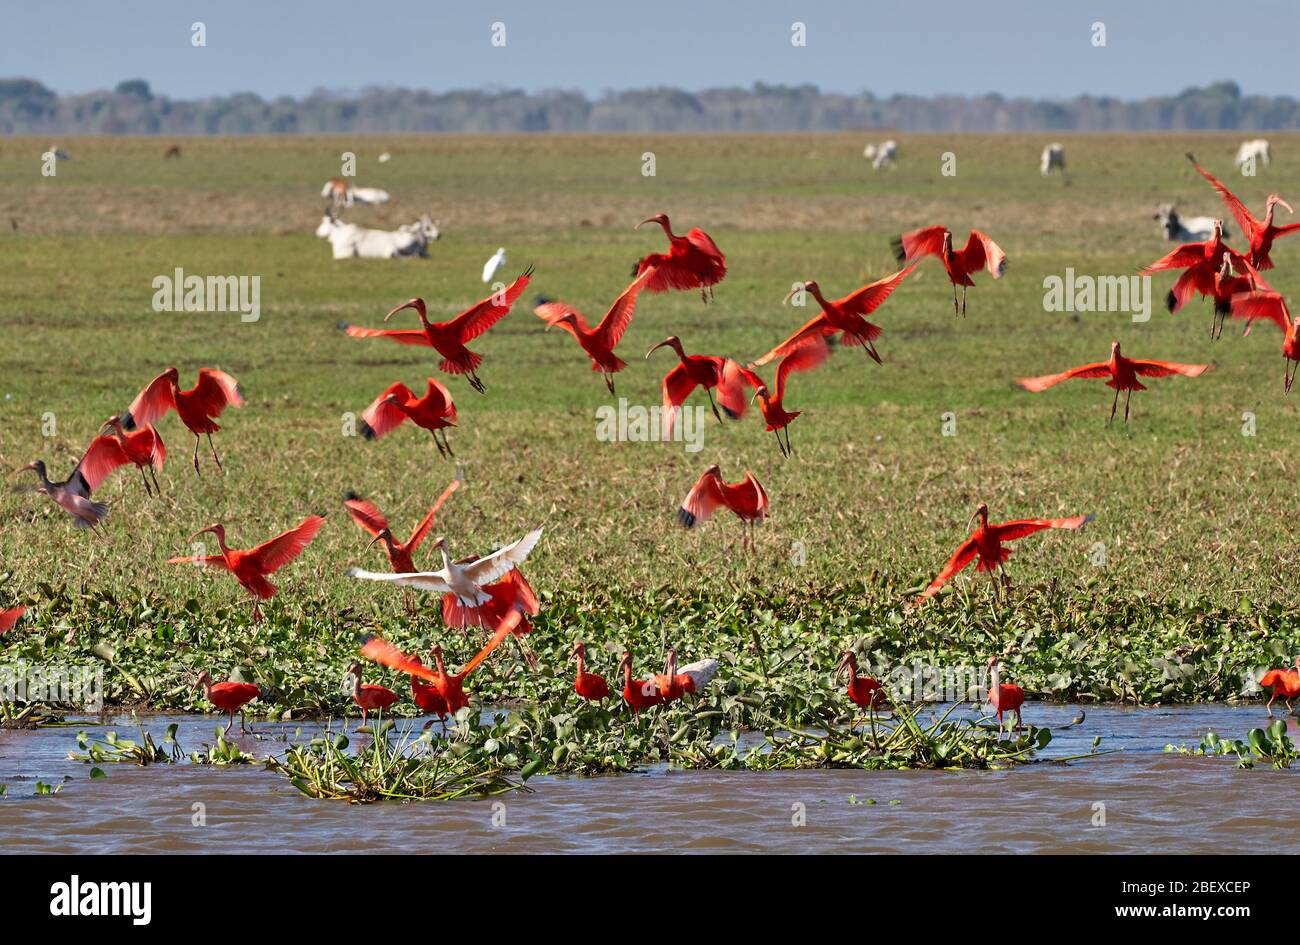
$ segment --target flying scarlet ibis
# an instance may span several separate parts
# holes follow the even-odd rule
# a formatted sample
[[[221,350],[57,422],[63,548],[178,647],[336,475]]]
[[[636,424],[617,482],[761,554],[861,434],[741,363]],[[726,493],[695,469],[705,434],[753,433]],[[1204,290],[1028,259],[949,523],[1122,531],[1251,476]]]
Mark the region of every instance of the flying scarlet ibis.
[[[1002,684],[1000,680],[999,661],[997,656],[991,656],[988,662],[989,682],[988,701],[995,711],[999,726],[1001,729],[1004,712],[1014,712],[1016,716],[1016,728],[1017,732],[1023,725],[1022,707],[1025,697],[1024,688],[1013,684]]]
[[[625,650],[616,671],[623,675],[625,685],[622,692],[624,700],[633,709],[634,717],[639,717],[639,711],[662,704],[664,699],[653,680],[632,678],[632,654]]]
[[[1065,380],[1079,378],[1084,379],[1108,377],[1106,385],[1116,391],[1109,422],[1115,417],[1120,391],[1126,391],[1125,423],[1129,416],[1129,403],[1132,391],[1148,389],[1136,379],[1141,377],[1162,377],[1176,375],[1196,377],[1213,368],[1208,364],[1190,364],[1144,359],[1133,359],[1122,356],[1119,341],[1112,341],[1110,360],[1082,365],[1057,374],[1021,379],[1016,382],[1029,392],[1041,392]]]
[[[26,606],[20,605],[11,608],[0,610],[0,634],[10,631],[26,611]]]
[[[158,376],[134,399],[121,419],[123,428],[129,431],[156,424],[169,410],[175,410],[184,424],[195,437],[193,463],[195,470],[199,472],[198,454],[201,436],[206,436],[214,459],[220,471],[222,465],[210,435],[222,429],[215,421],[228,406],[242,407],[245,403],[234,376],[214,368],[200,368],[195,386],[188,390],[180,390],[178,369],[172,366]]]
[[[261,695],[260,688],[253,684],[228,681],[215,684],[209,672],[205,670],[198,675],[195,685],[202,688],[204,696],[214,707],[228,714],[229,720],[224,732],[228,734],[233,724],[234,713],[239,711],[241,719],[241,731],[245,731],[244,707],[247,703]]]
[[[399,543],[394,537],[383,513],[371,502],[350,491],[344,494],[344,503],[349,515],[358,526],[373,536],[372,545],[382,541],[392,570],[397,573],[412,573],[416,571],[413,556],[430,531],[435,517],[444,503],[460,485],[460,479],[455,479],[446,488],[413,531],[405,543]]]
[[[1278,226],[1273,223],[1274,209],[1279,203],[1290,213],[1294,212],[1290,204],[1275,193],[1269,194],[1266,201],[1266,213],[1262,220],[1256,219],[1238,198],[1210,173],[1198,164],[1192,154],[1188,152],[1186,156],[1199,173],[1214,187],[1241,228],[1249,243],[1246,258],[1255,269],[1263,271],[1274,267],[1270,255],[1274,239],[1300,230],[1300,223]]]
[[[807,322],[787,339],[756,360],[754,364],[762,366],[778,357],[782,357],[810,342],[842,331],[841,344],[848,346],[862,346],[865,353],[878,363],[882,363],[873,341],[883,333],[877,325],[866,320],[865,316],[878,308],[915,267],[909,265],[898,272],[861,287],[850,295],[834,301],[827,301],[816,281],[808,281],[801,285],[818,303],[822,311]],[[796,286],[786,298],[787,302],[800,288]]]
[[[575,642],[572,649],[570,658],[577,661],[574,689],[578,696],[588,701],[601,702],[610,694],[609,686],[603,676],[595,673],[587,672],[585,668],[585,645],[580,642]]]
[[[712,287],[726,276],[725,258],[710,236],[699,228],[693,228],[684,236],[675,235],[672,231],[669,216],[659,213],[638,223],[635,230],[648,223],[659,224],[669,241],[669,251],[665,253],[652,253],[641,259],[633,271],[636,277],[652,273],[645,287],[647,291],[659,292],[671,289],[687,290],[699,288],[702,300],[707,302],[713,295]]]
[[[543,535],[543,528],[539,527],[515,542],[467,563],[453,562],[448,555],[448,543],[445,537],[438,538],[435,544],[442,556],[443,567],[440,571],[400,574],[371,572],[355,568],[349,569],[348,575],[359,579],[383,582],[405,587],[412,587],[429,592],[454,594],[463,607],[480,607],[492,600],[483,587],[499,580],[525,560]]]
[[[686,694],[696,694],[704,688],[717,672],[720,663],[715,659],[704,659],[678,668],[676,650],[671,646],[667,651],[664,672],[654,677],[654,685],[664,703],[680,700]]]
[[[978,558],[977,572],[988,572],[997,594],[997,584],[993,575],[1013,552],[1002,543],[1019,539],[1044,529],[1077,529],[1092,519],[1093,515],[1081,515],[1068,518],[1049,519],[1045,518],[1013,520],[991,525],[988,520],[988,505],[980,502],[966,527],[978,519],[979,523],[966,540],[960,544],[945,566],[917,599],[918,604],[933,596],[954,576]]]
[[[746,529],[743,533],[745,544],[753,548],[753,528],[765,519],[769,503],[767,494],[752,472],[747,470],[744,479],[737,483],[727,483],[722,479],[719,465],[713,464],[705,470],[687,495],[678,511],[678,519],[687,529],[705,521],[720,507],[728,508],[741,520]]]
[[[267,580],[267,575],[273,573],[299,556],[316,535],[326,520],[323,516],[311,515],[297,526],[251,549],[239,550],[229,548],[226,542],[225,527],[220,523],[214,523],[195,532],[189,539],[192,543],[200,534],[211,533],[216,537],[220,551],[218,555],[181,556],[168,559],[167,563],[178,564],[185,563],[217,568],[230,572],[249,593],[252,601],[252,619],[255,623],[263,618],[258,603],[276,596],[277,588]]]
[[[474,626],[490,629],[499,625],[511,609],[519,612],[519,619],[513,626],[512,632],[528,666],[535,671],[539,667],[538,658],[525,639],[533,630],[527,618],[540,614],[540,603],[535,593],[519,569],[514,568],[498,581],[484,585],[482,589],[491,600],[479,607],[465,607],[455,593],[444,593],[442,600],[442,618],[448,628],[463,628]],[[477,556],[471,555],[454,563],[462,567],[478,560]]]
[[[995,280],[1004,274],[1007,263],[1005,253],[990,237],[978,230],[971,230],[964,248],[955,252],[951,233],[945,226],[930,226],[901,235],[893,240],[892,247],[898,261],[905,264],[914,262],[929,254],[941,258],[953,288],[954,314],[958,314],[957,285],[962,287],[960,314],[966,314],[966,289],[974,284],[971,274],[986,268]]]
[[[1260,290],[1270,291],[1268,284],[1255,271],[1241,276],[1233,274],[1230,260],[1225,256],[1218,271],[1211,269],[1208,262],[1203,261],[1187,268],[1177,280],[1167,296],[1166,305],[1171,314],[1176,312],[1196,293],[1213,299],[1213,318],[1210,333],[1211,341],[1221,336],[1224,318],[1231,312],[1231,300],[1236,294]]]
[[[400,344],[433,347],[443,358],[438,367],[444,372],[453,375],[464,374],[472,387],[482,394],[485,389],[476,371],[483,357],[465,347],[467,343],[486,332],[508,313],[513,304],[525,291],[530,281],[533,270],[530,266],[510,285],[486,298],[449,321],[433,323],[428,320],[426,305],[422,298],[415,297],[389,311],[385,317],[385,323],[393,315],[408,308],[416,311],[422,327],[417,330],[393,330],[364,328],[343,323],[340,327],[350,336],[361,338],[374,337],[388,338]]]
[[[1284,369],[1284,393],[1289,393],[1295,378],[1297,366],[1300,366],[1300,324],[1291,315],[1283,297],[1275,292],[1251,292],[1236,295],[1231,299],[1231,317],[1247,320],[1247,333],[1255,319],[1265,319],[1277,325],[1283,334],[1282,351],[1285,360]]]
[[[1226,257],[1230,262],[1233,270],[1242,275],[1252,274],[1254,268],[1246,257],[1227,246],[1222,237],[1222,220],[1215,220],[1211,237],[1205,240],[1181,245],[1155,262],[1138,270],[1140,274],[1147,275],[1158,271],[1187,268],[1202,262],[1207,263],[1210,272],[1217,272]]]
[[[784,355],[778,366],[774,393],[758,378],[751,379],[751,383],[757,383],[755,396],[766,423],[766,429],[774,433],[782,455],[789,456],[793,453],[789,437],[788,426],[803,411],[790,411],[785,408],[784,401],[789,376],[793,373],[810,370],[824,363],[830,357],[830,347],[824,337],[815,337]],[[781,435],[782,429],[786,434],[783,442]]]
[[[127,460],[138,468],[147,494],[152,492],[160,495],[161,491],[156,476],[156,471],[162,469],[166,459],[166,449],[161,437],[155,428],[149,425],[144,425],[134,431],[126,431],[118,414],[107,419],[101,430],[109,430]],[[152,488],[146,474],[146,470],[153,483]]]
[[[860,707],[871,710],[877,708],[886,701],[886,695],[882,683],[874,677],[857,675],[858,666],[856,652],[852,649],[847,649],[836,666],[835,677],[837,681],[841,674],[848,674],[847,694],[851,702]]]
[[[429,714],[437,716],[442,725],[444,735],[446,731],[446,718],[449,713],[446,701],[436,686],[431,683],[421,682],[419,677],[412,675],[409,680],[413,699],[419,708]],[[418,657],[410,657],[414,662],[419,663]]]
[[[535,307],[534,314],[546,322],[546,332],[558,326],[571,334],[591,360],[592,370],[601,372],[609,392],[615,393],[613,375],[628,365],[614,353],[614,349],[621,339],[632,319],[638,295],[653,275],[654,270],[647,270],[630,284],[614,302],[595,328],[590,327],[581,313],[572,306],[560,301],[543,301]]]
[[[1292,711],[1291,700],[1300,696],[1300,655],[1295,660],[1295,669],[1271,669],[1260,678],[1260,686],[1271,689],[1271,698],[1267,704],[1268,716],[1272,716],[1271,707],[1276,698],[1280,697],[1284,699],[1288,713]]]
[[[353,661],[345,674],[351,678],[351,695],[354,702],[361,710],[362,724],[366,723],[369,711],[381,711],[396,703],[400,697],[395,692],[381,685],[362,683],[362,664],[358,661]]]
[[[740,375],[731,359],[705,355],[687,355],[678,336],[670,336],[647,351],[646,360],[659,348],[669,347],[678,355],[679,363],[664,376],[662,383],[663,410],[665,418],[664,437],[669,435],[681,406],[698,385],[707,392],[714,415],[721,424],[722,420],[718,405],[733,419],[743,416],[746,408],[746,401]],[[718,389],[718,401],[714,401],[713,388]]]
[[[444,385],[432,378],[427,378],[426,394],[419,398],[403,383],[395,382],[379,395],[363,412],[361,418],[361,432],[366,439],[379,439],[408,418],[417,426],[429,431],[441,456],[454,457],[444,428],[456,426],[457,415],[450,391]]]

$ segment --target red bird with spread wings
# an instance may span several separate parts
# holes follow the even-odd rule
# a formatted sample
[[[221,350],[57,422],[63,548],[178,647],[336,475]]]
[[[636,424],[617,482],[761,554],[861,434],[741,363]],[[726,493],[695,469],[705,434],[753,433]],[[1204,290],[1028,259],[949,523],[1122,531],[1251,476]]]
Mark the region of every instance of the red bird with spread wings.
[[[1297,368],[1300,364],[1300,322],[1293,318],[1283,297],[1275,292],[1250,292],[1234,296],[1231,302],[1231,316],[1235,318],[1247,320],[1246,332],[1248,333],[1254,320],[1263,319],[1273,322],[1283,333],[1282,352],[1286,361],[1284,367],[1284,393],[1289,393],[1294,382]]]
[[[1115,417],[1120,391],[1126,391],[1126,405],[1124,419],[1127,423],[1131,391],[1148,389],[1136,379],[1141,377],[1163,377],[1173,375],[1196,377],[1211,369],[1211,364],[1188,364],[1155,360],[1133,359],[1122,356],[1119,341],[1113,341],[1110,360],[1082,365],[1057,374],[1021,379],[1016,382],[1028,391],[1040,392],[1065,380],[1077,378],[1111,378],[1105,383],[1116,391],[1109,422]]]
[[[158,376],[134,399],[121,419],[122,425],[126,431],[153,425],[170,410],[175,410],[184,424],[195,436],[193,463],[195,470],[199,471],[198,454],[201,436],[206,435],[216,465],[221,469],[221,462],[213,444],[211,434],[222,429],[215,421],[227,406],[243,407],[244,401],[234,376],[213,368],[200,368],[196,386],[188,390],[180,390],[178,369],[172,366]]]
[[[1242,230],[1250,245],[1246,257],[1253,269],[1262,270],[1273,268],[1270,253],[1274,239],[1300,230],[1300,222],[1277,227],[1273,222],[1274,208],[1279,204],[1292,213],[1292,207],[1276,193],[1269,194],[1266,201],[1266,213],[1262,220],[1256,219],[1236,196],[1210,173],[1198,164],[1192,154],[1188,152],[1187,157],[1198,172],[1214,187]]]
[[[1014,520],[996,524],[989,524],[987,504],[980,503],[970,521],[979,520],[979,524],[965,541],[959,546],[942,570],[917,598],[918,604],[935,595],[950,579],[978,558],[977,572],[989,572],[991,578],[1013,552],[1002,543],[1019,539],[1044,529],[1077,529],[1093,519],[1093,515],[1081,515],[1068,518],[1049,519],[1045,518]],[[996,597],[998,586],[994,579],[993,584]]]
[[[746,471],[745,478],[739,483],[727,483],[722,479],[719,466],[715,464],[708,467],[689,492],[678,510],[678,520],[688,529],[709,519],[718,508],[729,508],[747,527],[744,534],[746,546],[753,547],[753,528],[765,519],[769,504],[767,494],[752,472]]]
[[[592,361],[592,370],[601,372],[609,392],[615,393],[613,375],[627,367],[626,363],[614,353],[615,346],[619,343],[632,319],[638,296],[656,272],[650,268],[640,275],[621,293],[595,328],[591,328],[579,310],[566,303],[557,301],[542,301],[534,309],[534,314],[546,322],[548,331],[557,325],[571,334]]]
[[[718,405],[733,419],[743,416],[747,406],[743,386],[743,377],[738,364],[731,359],[717,356],[699,355],[687,355],[678,336],[670,336],[646,352],[646,360],[656,350],[667,346],[677,353],[679,363],[664,376],[662,383],[663,412],[665,417],[663,437],[668,439],[681,406],[697,386],[705,390],[716,418],[722,423]],[[715,387],[719,391],[716,403],[712,392]]]
[[[440,370],[453,375],[464,374],[473,388],[482,394],[485,389],[476,371],[483,357],[465,347],[467,343],[486,332],[508,313],[514,302],[523,294],[530,282],[533,270],[530,266],[510,285],[481,301],[449,321],[433,323],[428,320],[426,306],[423,298],[415,297],[389,311],[384,320],[399,312],[409,308],[417,312],[421,325],[419,330],[390,330],[365,328],[343,323],[339,326],[350,336],[361,338],[375,337],[386,338],[405,345],[433,347],[443,358],[439,365]]]
[[[395,382],[379,395],[361,414],[361,432],[366,439],[379,439],[408,419],[417,426],[429,431],[441,456],[449,458],[454,456],[447,438],[445,428],[456,426],[457,414],[449,388],[432,378],[427,378],[426,394],[419,398],[403,383]]]
[[[1173,286],[1166,299],[1166,305],[1171,314],[1176,312],[1196,293],[1213,299],[1213,318],[1210,332],[1211,340],[1216,340],[1221,334],[1224,319],[1231,311],[1231,300],[1235,295],[1256,290],[1270,290],[1270,286],[1256,271],[1240,276],[1233,274],[1230,259],[1225,256],[1218,271],[1213,270],[1207,261],[1199,262],[1186,269]]]
[[[645,287],[647,291],[658,292],[674,289],[685,290],[699,288],[703,300],[708,301],[712,296],[712,288],[726,276],[726,259],[710,236],[699,228],[693,228],[684,236],[675,235],[672,231],[669,217],[662,212],[638,223],[636,229],[650,222],[661,226],[670,243],[669,252],[650,254],[640,260],[634,270],[634,276],[650,275]]]
[[[766,430],[774,432],[782,455],[789,457],[793,452],[789,437],[788,426],[802,411],[787,411],[784,401],[789,376],[794,373],[811,370],[823,364],[830,357],[830,347],[824,337],[813,337],[810,341],[795,348],[783,357],[777,369],[775,389],[774,394],[761,379],[749,369],[739,369],[745,374],[743,381],[756,389],[755,396],[766,423]],[[786,432],[784,442],[781,436],[782,429]]]
[[[460,479],[455,479],[448,485],[413,531],[405,543],[400,543],[396,540],[384,515],[373,503],[350,491],[344,494],[344,503],[349,515],[358,526],[374,537],[370,544],[382,541],[392,569],[393,573],[414,573],[418,570],[414,565],[413,556],[430,531],[436,515],[446,501],[460,486]]]
[[[959,313],[966,314],[966,288],[975,285],[970,275],[986,268],[995,280],[1004,274],[1007,262],[1005,253],[989,236],[978,230],[971,230],[965,245],[960,251],[955,250],[951,232],[945,226],[929,226],[902,235],[893,240],[892,247],[898,262],[906,264],[912,263],[928,255],[934,255],[941,259],[953,288],[954,314],[958,314],[957,285],[963,287]]]
[[[1250,275],[1256,271],[1246,257],[1226,245],[1222,238],[1222,221],[1216,219],[1211,237],[1205,240],[1181,245],[1155,262],[1138,270],[1139,274],[1148,275],[1158,271],[1187,268],[1202,263],[1207,264],[1209,272],[1218,272],[1225,258],[1229,260],[1233,270],[1242,275]]]

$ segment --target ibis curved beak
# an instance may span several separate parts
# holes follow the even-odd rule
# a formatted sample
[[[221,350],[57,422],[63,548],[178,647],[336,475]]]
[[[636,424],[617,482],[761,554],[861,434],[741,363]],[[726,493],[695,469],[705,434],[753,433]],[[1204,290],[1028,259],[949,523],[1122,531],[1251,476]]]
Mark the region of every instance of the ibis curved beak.
[[[38,469],[36,463],[33,462],[12,471],[10,475],[15,476],[25,471]]]
[[[791,288],[791,289],[782,300],[782,305],[787,305],[796,292],[806,289],[806,282],[801,282]]]
[[[394,314],[410,308],[417,308],[416,300],[411,299],[389,311],[385,316],[384,321],[387,322]]]
[[[385,533],[381,530],[378,534],[375,535],[372,539],[367,545],[367,550],[383,538]]]
[[[644,357],[648,359],[653,352],[663,347],[671,345],[671,339],[666,339],[658,343],[649,349]]]
[[[215,530],[213,526],[208,526],[198,530],[186,539],[191,542],[201,535],[207,533],[215,533]]]
[[[750,402],[752,404],[761,396],[766,399],[770,397],[768,389],[764,386],[756,388]]]
[[[661,218],[654,216],[641,221],[635,225],[634,230],[639,228],[644,225],[650,223],[659,223]]]
[[[1276,198],[1276,203],[1286,208],[1289,213],[1294,213],[1293,209],[1289,203],[1280,197]]]

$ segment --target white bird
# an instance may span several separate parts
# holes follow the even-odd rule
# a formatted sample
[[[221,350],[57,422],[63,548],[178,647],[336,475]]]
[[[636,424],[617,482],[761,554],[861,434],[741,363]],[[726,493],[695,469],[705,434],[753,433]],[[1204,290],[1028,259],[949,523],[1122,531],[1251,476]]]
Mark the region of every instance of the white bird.
[[[47,153],[52,154],[56,160],[71,160],[70,155],[57,146],[51,145],[49,148]]]
[[[378,163],[387,163],[391,158],[391,154],[388,152],[382,152],[378,157]]]
[[[453,593],[464,607],[478,607],[490,601],[491,597],[482,590],[483,586],[499,580],[523,562],[542,536],[543,528],[539,527],[512,544],[503,547],[487,556],[469,561],[452,562],[447,552],[447,539],[441,536],[435,543],[442,556],[444,568],[435,572],[397,573],[378,573],[355,568],[349,569],[348,575],[356,578],[390,583],[434,593]]]
[[[498,271],[506,262],[506,252],[504,247],[500,247],[494,255],[485,263],[482,273],[482,282],[489,283]]]
[[[689,677],[695,685],[686,691],[693,692],[699,692],[706,686],[716,673],[719,667],[717,659],[707,658],[679,667],[676,663],[677,657],[675,648],[668,648],[664,675],[670,682],[675,678],[683,675]]]

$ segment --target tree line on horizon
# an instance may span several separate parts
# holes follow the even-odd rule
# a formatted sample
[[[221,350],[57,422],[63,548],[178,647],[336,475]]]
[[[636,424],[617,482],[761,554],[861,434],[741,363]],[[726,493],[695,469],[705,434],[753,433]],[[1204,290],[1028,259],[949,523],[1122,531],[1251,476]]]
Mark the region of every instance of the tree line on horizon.
[[[124,80],[112,90],[60,95],[33,78],[0,79],[0,135],[224,135],[482,132],[782,132],[886,129],[911,132],[1261,131],[1300,128],[1300,101],[1286,96],[1244,96],[1235,82],[1221,81],[1172,95],[1129,100],[1084,95],[1059,101],[997,96],[931,96],[824,93],[815,86],[758,85],[690,92],[668,87],[608,92],[594,100],[576,91],[460,90],[441,92],[395,88],[368,88],[352,94],[319,90],[299,99],[286,96],[266,99],[250,92],[182,101],[154,94],[145,80]]]

